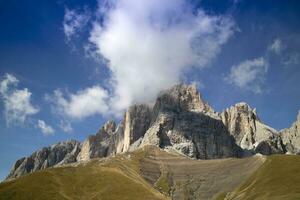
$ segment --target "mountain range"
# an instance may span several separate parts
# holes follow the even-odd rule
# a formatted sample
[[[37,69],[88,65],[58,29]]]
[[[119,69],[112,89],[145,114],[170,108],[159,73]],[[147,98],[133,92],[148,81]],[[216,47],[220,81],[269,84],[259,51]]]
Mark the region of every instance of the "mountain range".
[[[6,179],[0,186],[0,196],[4,196],[9,199],[18,197],[22,192],[22,187],[28,196],[20,195],[19,199],[41,199],[36,188],[40,188],[39,182],[51,180],[64,186],[73,183],[79,192],[75,197],[71,189],[61,190],[54,184],[48,189],[53,192],[51,196],[46,196],[42,199],[300,199],[300,188],[288,192],[292,196],[279,196],[287,192],[283,190],[282,193],[268,196],[268,189],[260,191],[259,187],[269,187],[262,182],[279,176],[267,184],[271,185],[270,191],[276,189],[277,180],[283,178],[282,183],[287,183],[283,187],[294,188],[296,182],[292,183],[293,176],[300,178],[299,168],[300,158],[295,155],[300,154],[300,114],[290,128],[278,131],[265,124],[258,115],[257,111],[244,102],[238,103],[220,112],[216,112],[202,97],[195,85],[178,84],[167,90],[161,91],[154,104],[135,104],[128,108],[119,124],[111,120],[106,122],[95,135],[91,135],[83,142],[72,140],[58,143],[41,149],[28,156],[16,161]],[[116,194],[100,192],[103,187],[113,187],[108,191],[114,191],[119,188]],[[88,189],[78,189],[86,185],[89,180],[97,182]],[[115,176],[115,180],[125,185],[117,185],[110,179]],[[26,186],[26,182],[31,183],[37,182],[35,187]],[[73,176],[77,177],[84,176],[79,180],[69,178]],[[275,174],[265,177],[270,171]],[[286,169],[289,173],[281,171]],[[103,177],[95,180],[95,177]],[[284,182],[286,177],[290,178]]]

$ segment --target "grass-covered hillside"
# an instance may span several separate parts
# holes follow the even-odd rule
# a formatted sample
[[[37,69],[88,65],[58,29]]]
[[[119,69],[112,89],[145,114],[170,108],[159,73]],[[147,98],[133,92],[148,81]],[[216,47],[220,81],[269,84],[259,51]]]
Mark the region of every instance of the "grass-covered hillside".
[[[227,199],[238,200],[254,200],[252,199],[261,200],[300,200],[300,156],[294,155],[273,155],[268,157],[262,166],[248,179],[230,195],[229,194]]]
[[[0,199],[87,199],[101,199],[106,200],[113,199],[144,200],[167,199],[273,199],[300,199],[299,193],[300,189],[300,156],[285,156],[287,155],[265,157],[261,156],[257,156],[241,159],[194,160],[177,155],[171,154],[154,147],[147,147],[132,153],[128,153],[104,159],[96,159],[89,162],[70,165],[63,167],[49,169],[30,174],[12,181],[0,184]]]
[[[120,199],[128,200],[139,199],[151,200],[168,199],[152,187],[152,186],[139,176],[137,172],[137,167],[135,162],[126,162],[125,160],[119,165],[118,159],[121,161],[127,157],[124,156],[108,160],[94,160],[90,162],[76,165],[56,168],[51,168],[21,177],[13,181],[0,184],[0,199],[18,199],[23,200],[46,200],[51,199],[64,200],[76,199],[74,200],[97,199],[113,200]]]

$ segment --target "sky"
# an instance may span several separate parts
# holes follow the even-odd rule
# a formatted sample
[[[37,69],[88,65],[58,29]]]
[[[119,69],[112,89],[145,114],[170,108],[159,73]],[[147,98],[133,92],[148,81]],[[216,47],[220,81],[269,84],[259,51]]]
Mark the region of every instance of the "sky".
[[[267,0],[226,0],[222,1],[204,0],[199,1],[185,0],[111,0],[92,0],[86,1],[72,0],[29,0],[0,1],[0,180],[5,178],[14,162],[21,157],[30,155],[34,151],[57,142],[72,139],[83,141],[88,135],[96,133],[103,123],[111,118],[119,122],[127,107],[135,103],[153,102],[160,91],[181,82],[188,84],[195,84],[204,98],[215,110],[220,112],[226,108],[242,101],[257,109],[257,113],[262,121],[278,130],[289,127],[295,121],[300,105],[300,90],[299,86],[300,68],[300,2],[296,0],[275,1]]]

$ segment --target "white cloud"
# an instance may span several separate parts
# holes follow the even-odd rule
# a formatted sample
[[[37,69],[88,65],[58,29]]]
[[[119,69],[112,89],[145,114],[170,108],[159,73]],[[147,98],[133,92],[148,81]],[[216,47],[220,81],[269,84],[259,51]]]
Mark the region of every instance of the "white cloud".
[[[71,133],[73,130],[72,126],[71,126],[70,122],[63,120],[61,120],[59,126],[63,131],[67,133]]]
[[[77,35],[78,32],[82,30],[83,27],[87,24],[89,19],[90,19],[90,16],[87,10],[81,13],[79,11],[73,10],[66,8],[63,22],[63,27],[64,31],[67,41],[69,41],[72,37]]]
[[[92,87],[81,90],[74,94],[69,94],[65,95],[59,90],[55,90],[53,96],[46,96],[46,99],[53,103],[55,108],[56,112],[67,117],[74,119],[80,119],[91,116],[97,114],[104,114],[108,112],[108,107],[106,102],[108,97],[108,92],[101,87],[96,85]]]
[[[5,75],[0,84],[0,92],[2,95],[7,94],[7,93],[10,88],[8,87],[12,86],[16,86],[19,82],[16,77],[10,74],[5,74]]]
[[[268,62],[262,57],[254,59],[250,60],[247,60],[231,67],[230,74],[224,79],[228,82],[242,89],[246,89],[251,91],[257,94],[262,92],[262,85],[264,81],[266,73],[267,73],[268,69]]]
[[[38,120],[37,127],[41,130],[44,135],[52,135],[54,134],[54,130],[51,126],[46,124],[43,120]]]
[[[282,51],[284,47],[283,46],[282,41],[278,38],[276,38],[271,45],[270,45],[268,49],[273,52],[277,54],[280,54]]]
[[[4,106],[4,115],[8,126],[9,125],[13,123],[19,124],[23,124],[28,117],[35,114],[39,111],[39,109],[31,104],[31,97],[32,93],[26,88],[22,89],[23,90],[16,89],[16,85],[17,86],[19,82],[16,77],[10,74],[6,74],[0,83],[0,93],[3,100]]]
[[[208,65],[211,61],[220,51],[223,44],[226,43],[234,31],[234,23],[229,17],[208,15],[202,10],[198,10],[193,12],[191,7],[185,0],[166,0],[162,1],[158,0],[116,0],[108,6],[105,3],[101,4],[99,9],[101,20],[95,22],[90,35],[89,41],[96,46],[97,53],[105,58],[108,62],[108,66],[112,75],[110,81],[113,91],[111,95],[111,107],[116,113],[133,103],[149,101],[153,100],[159,91],[170,87],[182,79],[185,72],[193,67],[202,68]]]

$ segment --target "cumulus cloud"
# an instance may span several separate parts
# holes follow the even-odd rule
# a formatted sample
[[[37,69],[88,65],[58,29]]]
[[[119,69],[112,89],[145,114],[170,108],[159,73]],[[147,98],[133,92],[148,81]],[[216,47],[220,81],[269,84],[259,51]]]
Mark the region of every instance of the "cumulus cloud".
[[[232,66],[229,75],[224,79],[228,82],[242,89],[246,89],[258,94],[262,92],[262,85],[265,79],[265,76],[268,70],[268,66],[269,66],[268,62],[262,57],[254,59],[244,61],[237,65]]]
[[[3,101],[4,107],[4,114],[7,125],[9,125],[13,123],[19,124],[23,124],[28,117],[35,114],[39,111],[39,109],[31,104],[31,97],[32,93],[26,88],[25,88],[21,90],[16,88],[19,82],[17,78],[14,76],[10,74],[6,74],[0,83],[0,93]]]
[[[180,0],[153,0],[149,1],[145,0],[116,0],[114,1],[103,1],[99,2],[98,16],[101,16],[99,20],[94,22],[93,28],[90,33],[89,42],[96,47],[96,52],[106,60],[111,73],[110,83],[113,91],[110,101],[111,109],[117,112],[135,103],[153,100],[159,91],[170,87],[182,79],[185,73],[193,67],[200,68],[206,67],[220,51],[222,46],[230,37],[233,33],[235,28],[234,22],[229,17],[209,15],[200,9],[194,11],[188,1]]]
[[[66,8],[64,17],[63,24],[64,33],[66,37],[67,41],[71,41],[69,40],[74,36],[76,36],[78,32],[82,30],[82,29],[88,22],[88,21],[90,18],[89,12],[86,9],[84,12],[80,12],[76,10],[73,10]]]
[[[92,87],[81,90],[73,94],[68,93],[64,95],[61,90],[55,90],[53,95],[46,95],[46,99],[54,104],[54,108],[56,112],[69,118],[74,119],[80,119],[91,116],[97,114],[105,114],[108,110],[107,100],[108,96],[108,92],[101,87],[97,85]],[[67,130],[67,133],[72,128],[65,123],[61,123],[63,129]]]
[[[271,45],[270,45],[268,49],[273,52],[277,54],[280,54],[281,53],[283,49],[283,45],[282,41],[278,38],[276,38]]]
[[[41,130],[44,135],[52,135],[54,134],[54,130],[51,126],[46,124],[45,121],[41,120],[38,120],[37,125],[37,127]]]

